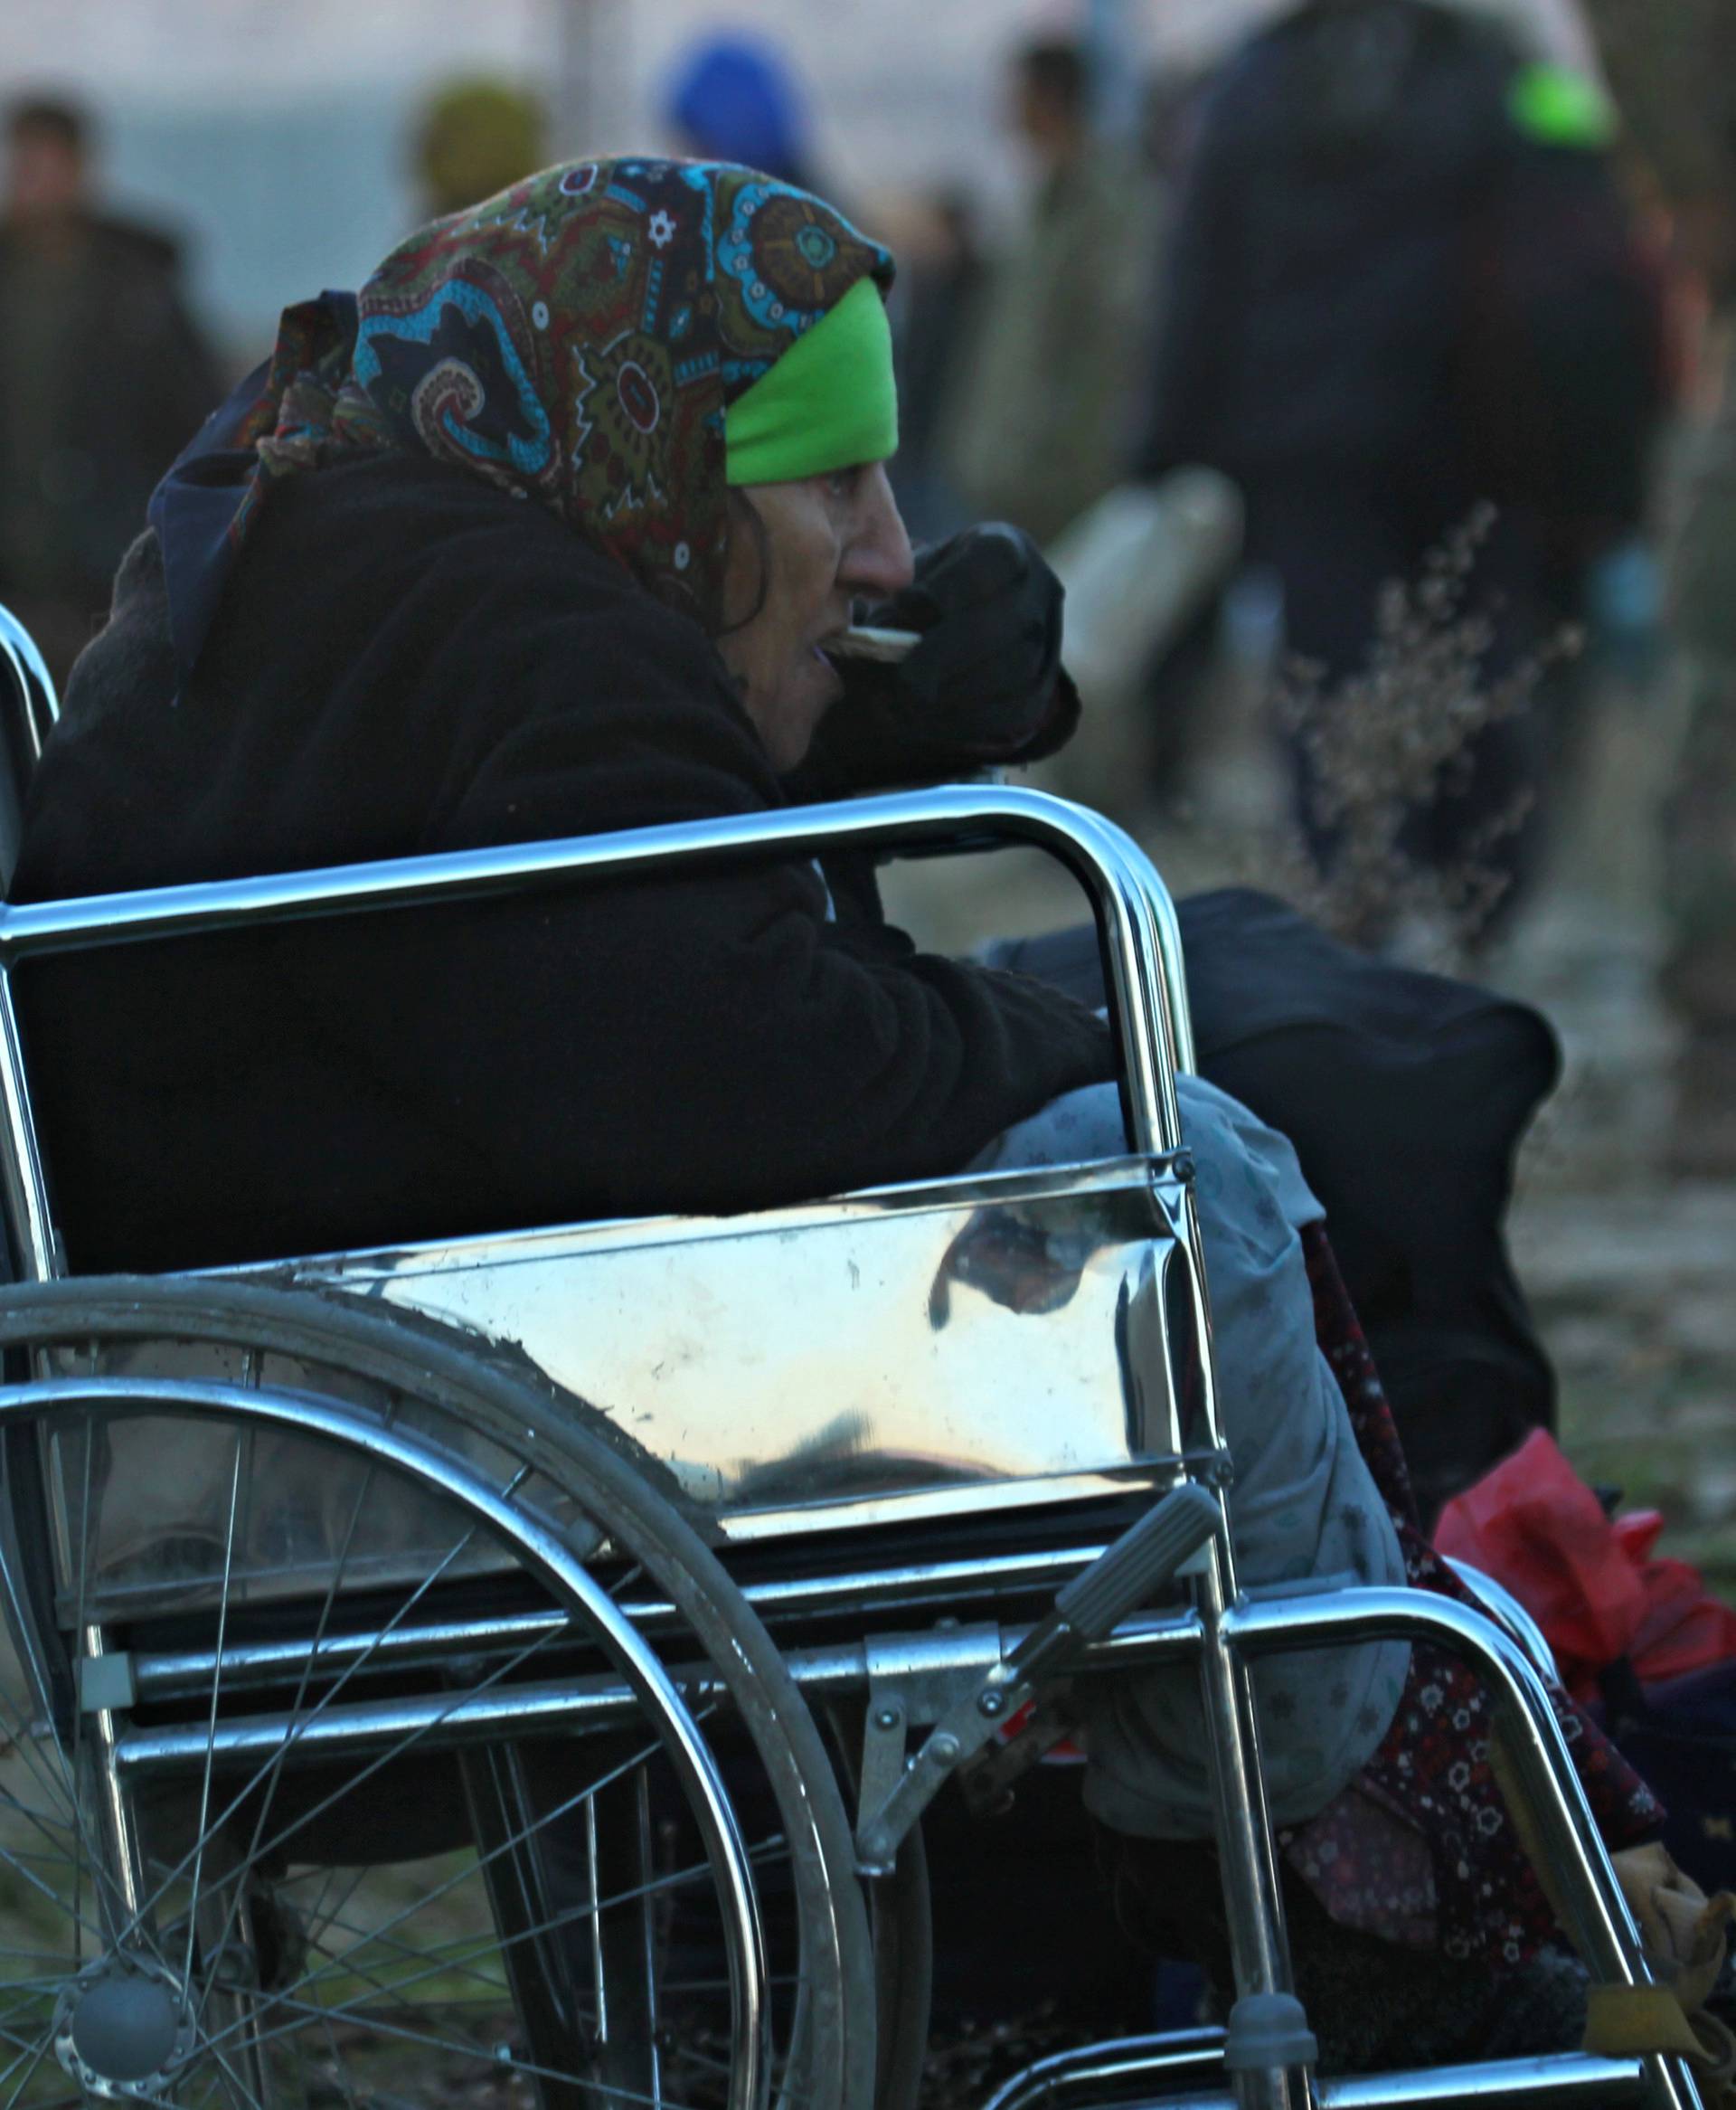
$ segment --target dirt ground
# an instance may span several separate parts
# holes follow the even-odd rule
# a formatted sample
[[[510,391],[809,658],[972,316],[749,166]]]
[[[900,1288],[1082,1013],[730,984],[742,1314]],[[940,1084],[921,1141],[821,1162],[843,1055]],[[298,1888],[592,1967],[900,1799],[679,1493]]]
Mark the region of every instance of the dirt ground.
[[[1653,987],[1664,932],[1656,900],[1656,800],[1674,746],[1675,701],[1666,686],[1649,708],[1631,698],[1607,707],[1554,875],[1497,969],[1507,984],[1539,1004],[1561,1034],[1567,1058],[1563,1083],[1523,1158],[1512,1229],[1514,1257],[1561,1377],[1561,1441],[1585,1477],[1623,1488],[1630,1504],[1661,1509],[1667,1524],[1659,1549],[1699,1563],[1727,1596],[1736,1584],[1736,1182],[1675,1178],[1670,1169],[1675,1031]]]

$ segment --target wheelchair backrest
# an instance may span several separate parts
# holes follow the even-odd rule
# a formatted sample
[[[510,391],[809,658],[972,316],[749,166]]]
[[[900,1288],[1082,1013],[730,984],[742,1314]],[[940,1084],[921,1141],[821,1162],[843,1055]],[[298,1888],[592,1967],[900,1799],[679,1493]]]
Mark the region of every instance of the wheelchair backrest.
[[[21,844],[24,805],[32,772],[58,714],[58,702],[52,679],[26,629],[4,606],[0,606],[0,895],[8,890]]]

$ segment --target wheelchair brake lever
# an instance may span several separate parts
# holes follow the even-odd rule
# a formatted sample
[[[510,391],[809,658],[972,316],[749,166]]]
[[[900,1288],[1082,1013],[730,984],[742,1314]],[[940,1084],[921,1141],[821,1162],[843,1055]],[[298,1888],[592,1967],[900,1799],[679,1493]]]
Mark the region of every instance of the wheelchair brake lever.
[[[1057,1675],[1179,1572],[1212,1535],[1220,1516],[1220,1499],[1203,1487],[1186,1481],[1175,1487],[1059,1593],[1053,1607],[978,1684],[948,1708],[879,1804],[860,1812],[855,1842],[860,1873],[875,1876],[889,1873],[901,1842],[947,1778],[979,1751],[1030,1696],[1036,1679]]]

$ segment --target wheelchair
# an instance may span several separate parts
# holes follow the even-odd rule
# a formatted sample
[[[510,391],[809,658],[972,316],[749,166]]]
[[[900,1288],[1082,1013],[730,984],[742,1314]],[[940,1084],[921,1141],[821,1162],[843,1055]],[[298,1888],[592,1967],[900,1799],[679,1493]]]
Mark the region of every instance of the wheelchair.
[[[1127,837],[1090,811],[1024,790],[961,787],[630,833],[0,911],[0,1173],[14,1284],[0,1292],[0,2105],[104,2100],[264,2110],[291,2105],[897,2110],[919,2099],[930,1963],[920,1818],[938,1791],[993,1804],[1064,1727],[1071,1683],[1180,1662],[1200,1677],[1237,1998],[1223,2028],[1127,2039],[1039,2062],[999,2091],[996,2110],[1169,2102],[1204,2105],[1697,2103],[1691,2074],[1670,2058],[1561,2056],[1324,2081],[1291,1981],[1248,1667],[1261,1652],[1391,1636],[1454,1650],[1485,1679],[1571,1932],[1600,1980],[1644,1983],[1639,1944],[1532,1659],[1505,1625],[1448,1600],[1401,1590],[1242,1591],[1234,1574],[1206,1284],[1174,1083],[1191,1049],[1177,930],[1163,885]],[[496,1236],[307,1254],[177,1276],[86,1278],[68,1270],[32,1082],[26,962],[38,957],[791,854],[957,855],[1015,843],[1058,857],[1091,899],[1118,1038],[1128,1150],[1110,1161],[888,1187],[746,1216],[510,1226]],[[0,668],[10,683],[0,853],[16,845],[18,781],[54,716],[52,688],[25,634],[4,619]]]

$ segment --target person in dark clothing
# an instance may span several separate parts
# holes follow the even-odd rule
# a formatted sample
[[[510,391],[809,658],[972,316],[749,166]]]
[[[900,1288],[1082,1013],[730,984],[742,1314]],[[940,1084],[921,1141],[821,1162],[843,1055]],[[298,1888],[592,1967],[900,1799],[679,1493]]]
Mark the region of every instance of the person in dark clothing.
[[[39,99],[16,106],[7,124],[7,178],[0,224],[0,598],[32,628],[58,682],[100,622],[118,562],[139,528],[153,486],[197,427],[217,394],[214,362],[182,298],[175,245],[156,231],[97,213],[90,203],[87,123],[73,107]]]
[[[1078,705],[1058,664],[1059,591],[1019,537],[986,530],[933,559],[918,582],[884,478],[896,425],[882,291],[891,260],[820,203],[744,171],[631,161],[556,170],[408,241],[353,303],[291,310],[271,375],[213,426],[153,507],[157,528],[120,575],[115,623],[82,662],[33,791],[14,898],[133,887],[776,808],[793,796],[873,779],[878,746],[940,774],[951,755],[1033,752],[1064,733]],[[958,1167],[1008,1123],[1111,1070],[1107,1029],[1089,1009],[1030,981],[920,954],[896,932],[830,919],[823,878],[799,860],[763,870],[303,933],[57,973],[37,1029],[61,1206],[75,1266],[160,1266],[646,1209],[738,1208]],[[819,648],[848,624],[852,597],[892,598],[897,620],[933,621],[939,592],[981,605],[896,672],[858,677],[861,705],[827,716],[842,679]],[[948,723],[926,686],[963,672],[981,720]],[[90,1027],[111,1001],[135,1023],[122,1047]]]
[[[1080,45],[1044,38],[1026,44],[1016,53],[1008,82],[1008,118],[1034,183],[1024,223],[1001,254],[990,260],[951,370],[940,464],[967,509],[1005,516],[1048,544],[1117,482],[1144,351],[1159,200],[1139,157],[1098,134],[1089,56]]]
[[[1494,625],[1482,677],[1490,688],[1578,617],[1589,564],[1639,526],[1648,443],[1663,401],[1660,307],[1616,184],[1609,112],[1590,83],[1522,61],[1488,24],[1436,0],[1307,0],[1250,42],[1206,98],[1169,251],[1140,473],[1204,461],[1234,478],[1247,499],[1247,558],[1282,582],[1285,647],[1319,667],[1328,687],[1364,667],[1384,585],[1419,582],[1426,560],[1488,502],[1496,511],[1471,577],[1470,604]],[[1518,881],[1532,868],[1548,731],[1543,720],[1570,707],[1567,677],[1556,672],[1524,713],[1491,722],[1415,810],[1405,847],[1420,866],[1448,871],[1472,856]],[[1319,863],[1329,867],[1337,837],[1323,817],[1304,742],[1292,746],[1298,816]]]

